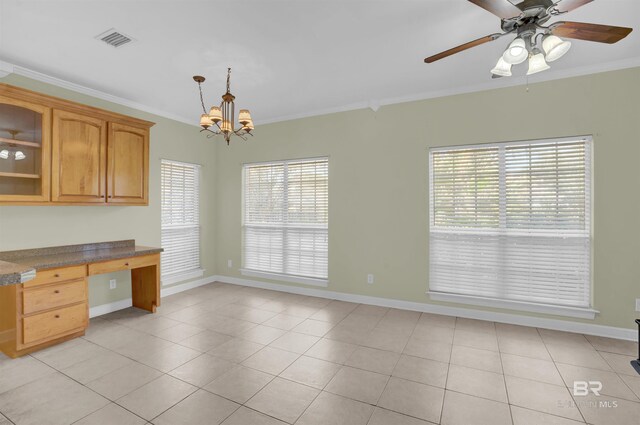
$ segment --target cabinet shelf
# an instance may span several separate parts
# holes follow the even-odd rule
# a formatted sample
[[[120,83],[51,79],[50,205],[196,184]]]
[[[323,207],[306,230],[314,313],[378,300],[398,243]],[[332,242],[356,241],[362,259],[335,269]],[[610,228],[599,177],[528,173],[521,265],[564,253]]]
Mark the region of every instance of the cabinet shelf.
[[[21,141],[22,140],[9,139],[0,137],[0,144],[6,144],[22,146],[34,148],[41,148],[40,144],[35,142]]]
[[[9,172],[0,172],[0,177],[24,178],[31,179],[39,179],[42,177],[38,174],[17,173]]]

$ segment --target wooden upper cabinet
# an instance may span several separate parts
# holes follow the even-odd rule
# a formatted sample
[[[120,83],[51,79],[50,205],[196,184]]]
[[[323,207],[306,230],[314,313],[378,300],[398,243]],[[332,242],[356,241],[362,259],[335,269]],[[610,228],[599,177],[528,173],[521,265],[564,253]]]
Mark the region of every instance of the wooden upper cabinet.
[[[41,202],[47,202],[50,198],[50,139],[51,109],[44,105],[22,99],[5,96],[0,91],[0,203]]]
[[[148,205],[149,167],[149,138],[151,122],[0,83],[0,205]]]
[[[53,110],[52,164],[52,202],[104,203],[106,194],[107,123],[101,119],[65,111]]]
[[[149,149],[149,130],[118,123],[110,123],[108,142],[107,202],[114,204],[148,205]]]

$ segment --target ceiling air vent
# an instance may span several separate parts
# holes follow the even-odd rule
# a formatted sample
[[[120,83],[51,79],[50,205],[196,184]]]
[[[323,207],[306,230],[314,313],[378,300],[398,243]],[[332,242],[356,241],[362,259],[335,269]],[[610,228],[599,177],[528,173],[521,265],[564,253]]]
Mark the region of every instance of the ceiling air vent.
[[[104,42],[112,47],[117,48],[122,46],[135,40],[134,39],[118,31],[114,27],[102,33],[95,37],[97,39]]]

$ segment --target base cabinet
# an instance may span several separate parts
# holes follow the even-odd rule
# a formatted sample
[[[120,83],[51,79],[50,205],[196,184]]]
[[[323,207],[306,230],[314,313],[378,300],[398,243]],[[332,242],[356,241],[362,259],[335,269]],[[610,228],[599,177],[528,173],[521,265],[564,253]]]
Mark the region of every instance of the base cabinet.
[[[43,270],[40,277],[24,284],[4,286],[0,286],[0,350],[11,357],[17,357],[84,334],[89,322],[87,265]]]

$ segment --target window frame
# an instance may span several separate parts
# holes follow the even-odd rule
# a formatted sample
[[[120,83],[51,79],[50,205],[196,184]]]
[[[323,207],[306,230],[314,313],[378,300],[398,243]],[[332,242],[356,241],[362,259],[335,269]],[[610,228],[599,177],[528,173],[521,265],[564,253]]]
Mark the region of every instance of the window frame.
[[[434,147],[428,149],[428,177],[429,181],[427,198],[428,206],[428,228],[429,240],[432,232],[441,233],[482,235],[481,234],[505,236],[575,236],[588,238],[589,244],[589,305],[585,307],[578,307],[490,297],[437,291],[431,291],[430,276],[427,283],[427,294],[432,300],[486,307],[507,309],[587,319],[593,320],[599,311],[593,308],[594,302],[593,243],[594,207],[594,147],[593,136],[589,135],[578,135],[580,136],[511,141],[492,143],[481,143]],[[570,141],[584,140],[588,146],[588,154],[585,162],[589,172],[587,190],[588,188],[588,213],[585,217],[585,230],[574,231],[570,230],[561,231],[544,229],[507,229],[503,222],[505,220],[503,210],[505,201],[501,198],[500,203],[500,225],[496,228],[471,228],[467,229],[461,228],[455,229],[435,225],[434,196],[434,174],[433,153],[437,152],[457,150],[487,148],[499,148],[501,152],[508,146],[571,142]],[[500,153],[500,186],[503,187],[505,177],[504,154]],[[431,266],[431,253],[429,248],[428,257]]]
[[[201,201],[202,165],[200,164],[174,160],[173,159],[161,158],[160,165],[160,177],[161,183],[160,194],[161,224],[161,241],[163,230],[180,229],[198,229],[198,266],[192,269],[166,275],[162,275],[163,267],[161,270],[161,286],[166,286],[199,278],[203,276],[205,271],[202,265],[202,229],[200,209],[201,209]],[[163,166],[166,164],[174,164],[188,167],[192,167],[195,171],[197,182],[196,180],[195,188],[197,196],[197,224],[185,224],[169,226],[167,227],[163,225],[162,213],[162,205],[164,194],[162,187]],[[161,255],[166,255],[166,250]]]
[[[329,170],[329,156],[318,156],[316,157],[306,157],[289,159],[252,162],[243,163],[241,169],[242,178],[241,211],[241,260],[242,266],[239,270],[243,276],[254,277],[321,287],[328,287],[329,283],[329,218],[327,217],[326,231],[327,233],[327,278],[321,278],[268,271],[247,268],[245,264],[245,236],[244,234],[247,224],[245,222],[246,216],[245,212],[246,180],[246,168],[253,166],[257,166],[284,165],[286,171],[288,165],[292,163],[322,161],[326,161],[327,165],[327,173]],[[323,229],[322,227],[316,226],[287,226],[285,225],[281,228],[298,229]],[[287,194],[287,172],[284,173],[284,193]],[[284,205],[283,210],[285,210],[288,203],[288,196],[285,196],[283,201]],[[268,228],[276,226],[267,226],[248,225],[247,226],[255,228],[262,227]],[[329,185],[327,188],[327,200],[329,197]],[[329,172],[327,179],[328,185],[330,181]]]

